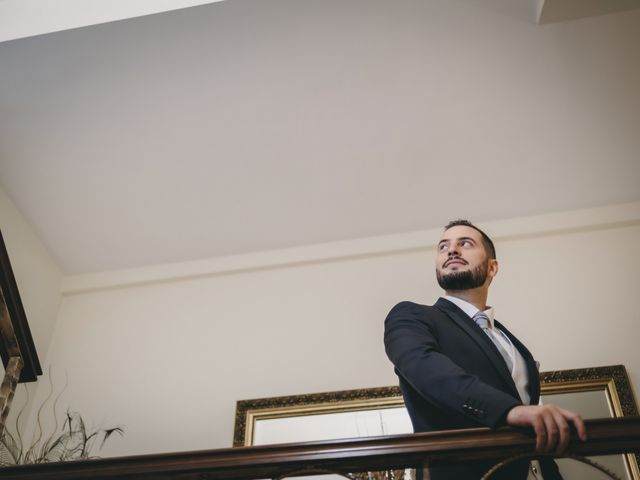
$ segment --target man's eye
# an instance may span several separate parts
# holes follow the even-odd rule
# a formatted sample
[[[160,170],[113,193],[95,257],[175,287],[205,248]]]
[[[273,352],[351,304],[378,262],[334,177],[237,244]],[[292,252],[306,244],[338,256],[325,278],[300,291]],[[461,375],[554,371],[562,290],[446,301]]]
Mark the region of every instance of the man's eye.
[[[446,249],[446,244],[440,244],[438,248],[439,248],[440,251],[442,251]]]
[[[466,240],[465,240],[461,242],[462,246],[470,246],[472,245],[470,241]]]

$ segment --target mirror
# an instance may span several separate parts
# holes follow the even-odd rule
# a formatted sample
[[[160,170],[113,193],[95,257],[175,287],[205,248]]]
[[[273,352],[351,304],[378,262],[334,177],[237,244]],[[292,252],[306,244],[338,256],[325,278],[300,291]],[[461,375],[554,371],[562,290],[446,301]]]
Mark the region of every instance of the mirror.
[[[584,419],[611,417],[638,416],[638,411],[624,365],[544,372],[540,374],[542,403],[551,403],[580,413]],[[640,479],[639,460],[638,455],[628,454],[624,455],[612,455],[593,457],[595,461],[606,468],[620,478],[627,479]],[[585,466],[569,459],[558,459],[557,461],[564,478],[585,478]]]
[[[411,433],[412,427],[398,386],[362,389],[237,401],[233,446],[242,446],[297,442]],[[624,365],[544,372],[540,374],[542,399],[543,403],[552,403],[578,412],[586,419],[609,417],[636,416],[638,411]],[[598,456],[593,459],[621,478],[640,480],[637,454]],[[571,460],[559,459],[559,465],[564,478],[603,478],[594,468],[594,477],[585,474],[585,465]]]
[[[234,446],[243,446],[347,438],[407,433],[413,430],[398,387],[383,387],[312,394],[238,401],[234,433]]]

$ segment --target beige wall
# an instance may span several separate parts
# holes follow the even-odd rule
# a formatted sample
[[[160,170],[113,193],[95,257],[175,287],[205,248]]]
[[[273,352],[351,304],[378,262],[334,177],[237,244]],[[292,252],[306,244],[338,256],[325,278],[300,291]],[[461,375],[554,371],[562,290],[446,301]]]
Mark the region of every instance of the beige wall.
[[[435,230],[190,263],[66,278],[57,326],[47,360],[56,368],[55,384],[62,385],[66,371],[70,382],[61,404],[77,409],[91,421],[125,425],[126,436],[107,445],[103,455],[119,455],[231,446],[235,402],[241,399],[395,384],[396,380],[382,348],[382,321],[392,305],[405,298],[430,304],[440,293],[433,275],[433,245],[440,231]],[[640,203],[489,223],[483,225],[496,239],[501,268],[490,298],[502,320],[529,345],[545,370],[625,363],[635,386],[640,385],[640,357],[634,344],[640,333],[635,297],[640,258],[633,249],[640,244]]]

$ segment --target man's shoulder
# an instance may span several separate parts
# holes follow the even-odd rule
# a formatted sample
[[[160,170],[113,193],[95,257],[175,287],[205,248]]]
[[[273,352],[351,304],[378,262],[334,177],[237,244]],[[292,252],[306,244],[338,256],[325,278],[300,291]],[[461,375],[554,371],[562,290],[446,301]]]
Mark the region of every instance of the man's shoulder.
[[[393,317],[401,315],[408,315],[422,317],[427,316],[438,311],[437,303],[436,301],[436,305],[425,305],[417,303],[410,301],[403,301],[396,304],[390,311],[387,318]]]
[[[453,308],[457,308],[454,304],[445,298],[441,297],[432,305],[427,305],[421,304],[411,301],[402,301],[396,304],[391,310],[392,312],[396,310],[400,310],[427,311],[439,310],[439,311]]]
[[[399,309],[420,309],[431,308],[430,306],[416,303],[416,302],[406,300],[398,303],[390,310],[393,311]]]

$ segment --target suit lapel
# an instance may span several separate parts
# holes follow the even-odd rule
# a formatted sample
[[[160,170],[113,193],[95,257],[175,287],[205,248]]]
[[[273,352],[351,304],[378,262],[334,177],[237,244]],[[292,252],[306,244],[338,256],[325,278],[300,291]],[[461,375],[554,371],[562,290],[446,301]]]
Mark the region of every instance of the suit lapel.
[[[504,360],[496,347],[486,334],[467,314],[454,304],[443,298],[439,298],[435,305],[445,313],[468,335],[477,343],[479,348],[498,372],[509,389],[516,398],[520,398],[511,374],[508,370]],[[516,338],[509,334],[509,338],[513,340]]]

